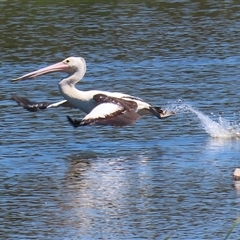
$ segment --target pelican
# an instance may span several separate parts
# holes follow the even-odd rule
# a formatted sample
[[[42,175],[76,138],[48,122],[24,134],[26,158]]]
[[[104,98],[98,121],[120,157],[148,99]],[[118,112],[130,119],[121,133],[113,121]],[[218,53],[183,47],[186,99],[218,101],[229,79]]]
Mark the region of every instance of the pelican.
[[[78,108],[86,114],[85,118],[78,120],[67,116],[69,122],[75,127],[87,125],[101,125],[122,126],[126,126],[132,124],[142,116],[148,114],[156,117],[159,119],[168,117],[175,114],[174,112],[166,110],[165,111],[158,107],[154,107],[140,98],[118,92],[111,92],[95,90],[85,91],[78,90],[75,86],[84,76],[86,72],[86,63],[83,57],[69,57],[60,62],[47,67],[42,68],[14,79],[12,79],[13,82],[23,80],[35,78],[42,75],[54,72],[64,72],[68,74],[67,77],[61,80],[58,85],[60,94],[64,97],[64,100],[55,103],[41,102],[33,102],[25,98],[20,97],[16,95],[13,95],[13,99],[20,105],[30,111],[38,111],[36,110],[64,106],[69,106]]]

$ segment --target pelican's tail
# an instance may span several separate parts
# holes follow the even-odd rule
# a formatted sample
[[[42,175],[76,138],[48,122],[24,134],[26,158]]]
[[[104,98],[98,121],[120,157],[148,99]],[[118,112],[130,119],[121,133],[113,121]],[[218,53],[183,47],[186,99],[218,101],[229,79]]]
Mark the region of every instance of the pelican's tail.
[[[165,118],[176,114],[172,111],[168,110],[163,110],[159,107],[150,107],[149,109],[151,113],[157,117],[157,118],[162,119],[160,118]]]

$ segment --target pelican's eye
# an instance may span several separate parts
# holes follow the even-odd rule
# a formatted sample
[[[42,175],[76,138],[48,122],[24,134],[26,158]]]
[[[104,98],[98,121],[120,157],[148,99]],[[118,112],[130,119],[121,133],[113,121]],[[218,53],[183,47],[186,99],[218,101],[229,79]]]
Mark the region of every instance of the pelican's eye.
[[[71,61],[68,59],[67,58],[66,63],[69,63]]]

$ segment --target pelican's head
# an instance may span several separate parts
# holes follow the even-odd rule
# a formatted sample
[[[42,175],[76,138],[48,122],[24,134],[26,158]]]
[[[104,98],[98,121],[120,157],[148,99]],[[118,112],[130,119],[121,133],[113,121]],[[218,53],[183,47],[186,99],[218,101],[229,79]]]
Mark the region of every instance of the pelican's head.
[[[72,74],[76,72],[81,73],[79,74],[83,77],[86,71],[86,63],[83,57],[69,57],[64,60],[60,62],[47,67],[42,68],[36,71],[31,72],[20,77],[13,79],[12,80],[12,81],[16,81],[30,79],[35,78],[42,75],[54,72],[65,72],[69,74]]]
[[[62,61],[62,63],[67,65],[75,72],[77,71],[86,72],[86,63],[84,59],[85,58],[79,57],[70,57],[66,58],[66,59]]]

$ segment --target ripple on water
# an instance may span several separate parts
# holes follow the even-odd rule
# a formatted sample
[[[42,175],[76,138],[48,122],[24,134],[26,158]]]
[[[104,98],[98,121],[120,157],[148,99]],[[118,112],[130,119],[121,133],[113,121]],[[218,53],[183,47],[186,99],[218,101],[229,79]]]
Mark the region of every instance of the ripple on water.
[[[1,51],[0,118],[1,124],[0,147],[0,213],[1,227],[0,238],[5,239],[90,239],[162,239],[172,232],[172,239],[223,239],[239,211],[239,192],[237,184],[232,182],[232,172],[239,164],[239,141],[235,141],[239,134],[238,111],[240,85],[236,84],[239,78],[240,26],[238,4],[231,1],[217,2],[213,1],[189,2],[180,1],[170,2],[146,2],[132,4],[121,2],[78,2],[60,0],[56,2],[34,1],[1,1],[0,28],[1,32],[0,45]],[[29,81],[10,83],[10,79],[61,60],[71,55],[82,56],[87,60],[87,74],[78,87],[84,90],[95,89],[125,92],[142,98],[156,106],[168,106],[177,112],[176,116],[161,120],[145,117],[132,126],[126,128],[96,127],[74,129],[66,122],[66,114],[80,119],[84,114],[74,109],[55,109],[34,113],[26,112],[10,100],[12,92],[37,101],[58,101],[62,99],[58,92],[57,82],[64,76],[60,73],[46,76]],[[238,230],[232,233],[233,239],[238,239]],[[176,103],[176,99],[184,99],[183,103]]]

